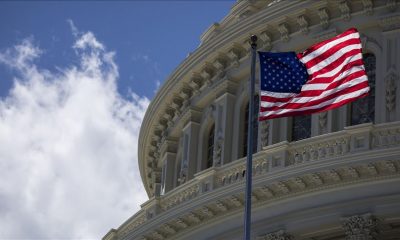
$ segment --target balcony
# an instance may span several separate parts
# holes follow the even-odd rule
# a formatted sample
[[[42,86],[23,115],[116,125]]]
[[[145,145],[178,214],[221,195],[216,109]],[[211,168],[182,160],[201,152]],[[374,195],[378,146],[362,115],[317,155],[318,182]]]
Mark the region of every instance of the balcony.
[[[400,136],[400,122],[393,122],[376,125],[370,124],[363,124],[346,128],[342,131],[326,134],[295,142],[283,142],[266,147],[253,156],[253,200],[255,207],[306,193],[332,188],[345,184],[354,184],[358,182],[395,178],[399,176]],[[242,158],[220,167],[210,168],[196,174],[194,178],[163,196],[153,198],[142,205],[142,209],[117,230],[119,239],[130,238],[135,239],[139,236],[149,236],[149,239],[162,239],[172,236],[204,222],[226,214],[243,211],[244,197],[245,165],[246,159]],[[115,234],[111,230],[104,239],[111,240]]]

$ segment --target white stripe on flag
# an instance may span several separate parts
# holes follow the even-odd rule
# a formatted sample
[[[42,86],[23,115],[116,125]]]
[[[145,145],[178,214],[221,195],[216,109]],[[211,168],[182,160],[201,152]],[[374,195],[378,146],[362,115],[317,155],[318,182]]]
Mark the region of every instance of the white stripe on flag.
[[[359,33],[354,33],[350,34],[332,41],[324,45],[312,52],[308,54],[301,59],[303,63],[307,63],[307,62],[324,53],[331,48],[341,43],[351,39],[359,39]]]

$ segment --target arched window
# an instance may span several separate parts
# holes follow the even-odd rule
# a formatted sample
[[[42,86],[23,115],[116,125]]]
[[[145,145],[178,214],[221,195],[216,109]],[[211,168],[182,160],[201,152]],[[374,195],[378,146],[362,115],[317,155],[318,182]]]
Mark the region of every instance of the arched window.
[[[257,148],[258,142],[257,144],[258,134],[258,120],[259,100],[259,96],[257,95],[255,96],[254,97],[254,104],[253,125],[253,146],[252,153],[256,153],[257,152]],[[244,121],[243,130],[244,132],[242,141],[243,145],[242,157],[244,157],[247,155],[248,145],[247,146],[248,140],[248,134],[249,114],[249,102],[246,106],[244,113]]]
[[[297,141],[302,139],[309,138],[311,135],[311,115],[300,115],[298,116],[294,116],[292,119],[292,141]]]
[[[215,125],[213,124],[210,129],[208,134],[207,145],[207,157],[206,168],[208,168],[212,167],[213,163],[214,144],[214,143]]]
[[[370,87],[370,91],[369,95],[363,98],[358,99],[351,104],[351,110],[350,125],[355,125],[370,122],[374,122],[375,112],[375,77],[376,63],[376,59],[375,55],[370,53],[365,53],[367,54],[363,54],[363,60],[368,78],[368,82]]]

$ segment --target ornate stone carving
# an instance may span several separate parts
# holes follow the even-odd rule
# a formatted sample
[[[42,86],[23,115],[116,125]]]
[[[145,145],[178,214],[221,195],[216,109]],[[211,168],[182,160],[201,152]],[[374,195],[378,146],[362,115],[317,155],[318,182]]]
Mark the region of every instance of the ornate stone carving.
[[[308,178],[311,184],[316,185],[318,186],[323,184],[323,180],[319,175],[314,173],[315,174],[310,174],[309,173]]]
[[[168,235],[172,235],[176,233],[176,230],[167,224],[164,224],[162,227],[163,231],[165,231]]]
[[[216,204],[215,203],[217,209],[222,212],[226,212],[228,209],[226,205],[220,201],[217,201]]]
[[[229,198],[231,204],[236,207],[240,207],[244,205],[243,204],[237,197],[233,196],[231,196],[230,199]]]
[[[174,97],[171,103],[171,107],[175,110],[176,114],[176,116],[178,116],[182,113],[181,108],[183,104],[183,99],[177,96],[175,97]]]
[[[204,216],[209,218],[214,216],[214,213],[207,207],[203,207],[201,210],[201,212],[203,215]]]
[[[297,187],[301,189],[305,189],[306,188],[306,184],[305,183],[301,178],[297,177],[298,178],[292,179],[292,181]]]
[[[191,81],[190,79],[189,86],[193,89],[193,93],[196,95],[200,93],[200,90],[203,85],[203,80],[200,74],[198,73],[193,73],[192,76]]]
[[[167,121],[168,128],[170,128],[173,124],[174,122],[173,121],[175,114],[175,109],[174,109],[170,107],[169,106],[166,110],[164,115],[163,116]]]
[[[156,231],[151,234],[153,235],[151,235],[154,240],[162,240],[166,238],[160,233]]]
[[[252,193],[251,196],[251,200],[252,202],[256,202],[259,201],[259,198],[256,194]]]
[[[345,231],[346,235],[346,240],[375,240],[379,239],[377,238],[379,233],[378,228],[378,222],[376,218],[372,215],[368,213],[366,214],[360,215],[356,215],[346,218],[343,219],[343,221],[342,225]]]
[[[341,12],[341,16],[343,20],[348,21],[351,19],[350,10],[350,8],[347,2],[347,0],[342,0],[344,1],[339,2],[339,8]]]
[[[201,221],[201,220],[196,214],[191,212],[192,213],[189,213],[186,217],[188,220],[189,221],[192,223],[200,223]]]
[[[182,219],[178,218],[175,222],[174,224],[176,224],[174,225],[181,229],[184,229],[188,227],[189,225]]]
[[[388,7],[390,11],[392,11],[396,10],[396,6],[397,4],[396,0],[387,0],[386,2],[386,6]]]
[[[192,92],[189,87],[190,86],[186,86],[182,87],[182,88],[179,94],[179,95],[183,100],[183,104],[182,108],[184,108],[188,106],[189,104],[190,97],[192,96]]]
[[[212,84],[212,78],[213,78],[215,74],[215,70],[213,65],[209,63],[206,62],[204,65],[203,69],[200,75],[201,75],[204,80],[205,85],[209,86],[210,85]]]
[[[260,124],[261,130],[261,141],[262,147],[264,147],[268,145],[269,131],[270,121],[264,121],[259,123],[262,123]]]
[[[379,25],[386,31],[388,31],[400,28],[400,16],[398,15],[393,15],[395,16],[390,16],[381,18],[379,21]]]
[[[263,42],[262,47],[263,50],[268,51],[272,48],[272,40],[269,33],[266,31],[265,31],[260,34],[260,38]]]
[[[279,31],[281,36],[281,40],[285,42],[289,41],[290,37],[289,39],[289,30],[287,24],[283,22],[278,25],[278,31]]]
[[[294,238],[290,235],[286,233],[282,230],[279,230],[279,231],[271,233],[269,233],[263,236],[257,237],[257,240],[293,240]]]
[[[393,162],[389,161],[386,161],[384,165],[386,171],[393,173],[397,172],[396,171],[396,167]]]
[[[360,176],[356,169],[352,167],[347,167],[343,169],[344,173],[351,178],[358,178]]]
[[[318,10],[318,14],[320,18],[320,23],[323,29],[327,29],[329,25],[329,16],[328,12],[326,8],[321,8],[319,9]]]
[[[279,190],[281,193],[286,194],[290,192],[290,191],[286,184],[282,182],[278,182],[277,181],[276,186]]]
[[[158,124],[156,128],[162,131],[161,136],[164,137],[163,132],[166,128],[167,130],[168,124],[168,119],[164,118],[165,117],[161,117],[159,120],[159,126]]]
[[[307,18],[306,19],[305,15],[301,15],[299,16],[298,16],[296,20],[300,27],[300,31],[304,34],[307,34],[309,31],[308,26],[309,26]]]
[[[319,114],[319,121],[320,133],[326,133],[327,129],[327,118],[328,112],[326,111]]]
[[[270,198],[274,196],[274,193],[266,186],[264,186],[260,188],[260,191],[265,197]]]
[[[216,108],[215,105],[212,104],[208,106],[205,110],[203,116],[203,120],[209,118],[213,119],[213,116]]]
[[[243,47],[239,44],[238,43],[234,43],[232,47],[228,52],[228,54],[227,54],[231,61],[232,66],[237,67],[239,67],[240,63],[240,59],[245,55],[243,54],[244,50]]]
[[[372,164],[368,164],[367,167],[367,169],[368,173],[374,176],[378,174],[377,168]]]
[[[219,56],[213,63],[213,67],[214,66],[216,70],[216,74],[219,78],[223,78],[225,75],[225,69],[227,65],[227,62],[223,56]]]
[[[185,183],[187,179],[187,163],[186,165],[184,161],[182,164],[181,172],[180,170],[179,174],[179,178],[178,179],[179,185],[181,185]]]
[[[385,78],[386,90],[386,107],[389,112],[391,112],[395,109],[396,99],[396,94],[398,77],[395,72],[394,70],[391,70]]]
[[[364,8],[364,12],[368,15],[372,15],[373,11],[373,5],[372,0],[362,0],[362,3]]]
[[[342,178],[341,177],[335,170],[331,170],[326,172],[328,178],[333,181],[336,182],[342,181],[341,180]]]
[[[216,166],[220,166],[222,161],[222,153],[224,140],[222,136],[222,132],[220,129],[217,134],[217,138],[214,149],[213,158],[213,165]]]
[[[200,75],[201,75],[201,76],[204,80],[204,84],[205,82],[204,86],[209,85],[212,83],[211,80],[211,76],[208,71],[203,70]]]

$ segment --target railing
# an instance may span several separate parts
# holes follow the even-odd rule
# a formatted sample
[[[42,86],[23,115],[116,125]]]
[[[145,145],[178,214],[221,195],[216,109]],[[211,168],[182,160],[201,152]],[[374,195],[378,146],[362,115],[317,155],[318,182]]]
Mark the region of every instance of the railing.
[[[389,147],[400,144],[400,130],[399,126],[396,121],[395,123],[387,124],[383,126],[375,127],[373,131],[372,132],[372,147],[376,149]]]
[[[160,202],[160,203],[162,210],[166,210],[181,203],[191,199],[197,196],[200,188],[197,179],[192,179],[192,180],[174,189],[163,197]]]
[[[293,164],[300,164],[304,162],[321,160],[323,159],[336,157],[345,155],[349,153],[350,143],[350,136],[341,132],[337,132],[339,133],[334,133],[327,136],[324,135],[313,138],[314,141],[308,141],[304,140],[296,143],[291,144],[289,151],[289,162]]]
[[[283,142],[266,147],[261,151],[255,154],[253,158],[253,177],[258,176],[265,175],[274,171],[283,169],[287,167],[293,167],[300,166],[309,162],[318,161],[332,161],[361,152],[372,150],[376,150],[398,146],[400,145],[400,122],[393,122],[376,125],[368,124],[363,124],[346,128],[342,131],[318,136],[295,142]],[[196,174],[195,177],[188,182],[172,190],[165,195],[158,198],[154,198],[142,205],[142,209],[134,216],[122,225],[118,233],[123,235],[139,226],[159,214],[194,199],[204,193],[236,184],[241,184],[245,178],[245,157],[222,166],[208,169]]]
[[[147,218],[146,216],[146,212],[142,209],[125,222],[119,229],[118,231],[120,235],[126,235],[131,231],[134,229],[135,229],[141,225],[146,222]]]

